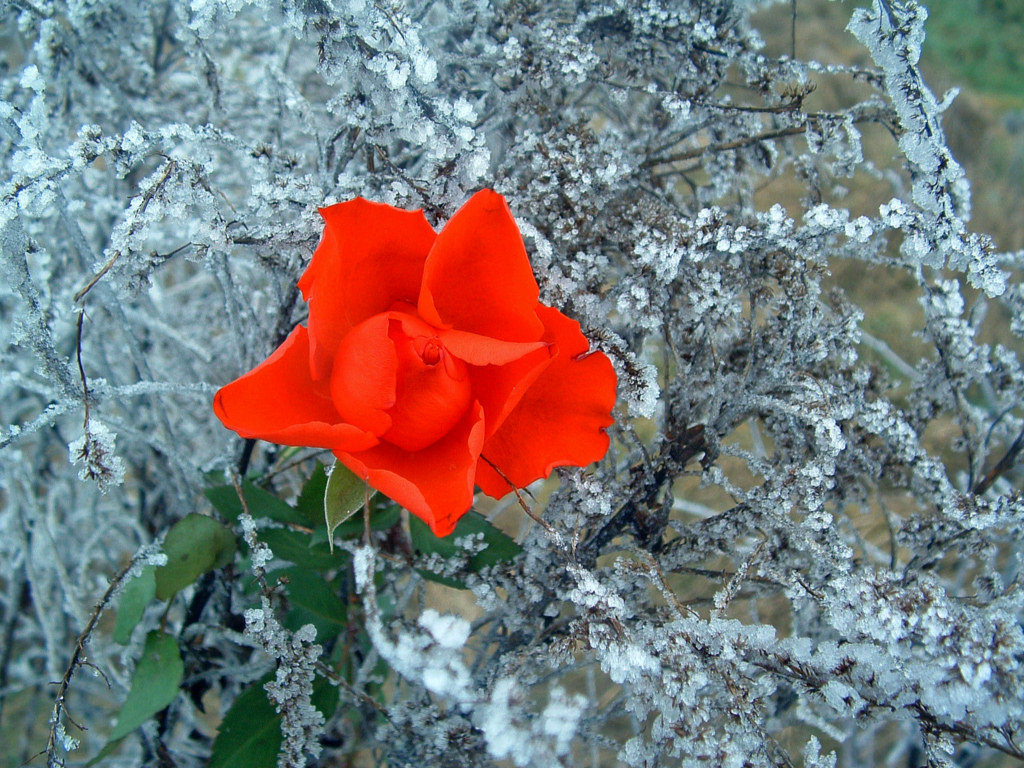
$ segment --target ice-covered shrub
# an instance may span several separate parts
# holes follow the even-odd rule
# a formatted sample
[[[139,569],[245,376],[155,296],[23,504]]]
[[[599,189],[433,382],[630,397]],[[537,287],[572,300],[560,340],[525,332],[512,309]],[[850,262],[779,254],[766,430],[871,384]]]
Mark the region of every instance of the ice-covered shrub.
[[[880,0],[853,10],[849,28],[871,59],[867,66],[766,56],[751,14],[772,4],[740,0],[483,2],[10,0],[0,20],[5,55],[0,99],[3,358],[0,379],[0,738],[7,761],[83,762],[105,748],[105,765],[283,764],[512,765],[949,766],[1024,754],[1020,555],[1024,509],[1017,463],[1024,441],[1024,377],[1016,351],[1023,326],[1020,257],[969,231],[970,185],[943,138],[942,109],[918,69],[926,9],[913,1]],[[443,542],[380,497],[369,502],[369,542],[360,515],[337,527],[332,553],[323,526],[324,454],[242,442],[212,417],[212,392],[265,357],[303,317],[296,281],[318,241],[318,205],[358,196],[424,211],[441,223],[481,186],[501,191],[521,223],[544,301],[572,315],[618,368],[620,387],[611,451],[602,464],[544,483],[518,499],[487,505]],[[895,274],[920,300],[920,360],[863,331],[865,314],[829,281],[829,269],[852,265],[881,286]],[[864,158],[862,132],[883,128],[900,167],[880,169]],[[847,83],[860,97],[828,110],[808,103],[818,81]],[[780,206],[758,191],[779,178],[802,185],[803,205]],[[850,211],[842,186],[866,176],[876,197],[869,211]],[[979,336],[987,314],[1001,329],[1002,345]]]

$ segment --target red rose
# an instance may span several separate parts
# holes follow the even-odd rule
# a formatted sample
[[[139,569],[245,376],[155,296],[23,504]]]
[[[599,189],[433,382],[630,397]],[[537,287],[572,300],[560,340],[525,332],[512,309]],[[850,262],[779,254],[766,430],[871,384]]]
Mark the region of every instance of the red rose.
[[[610,442],[605,432],[615,400],[616,378],[610,361],[602,352],[591,352],[578,323],[538,301],[538,290],[518,228],[503,197],[488,189],[475,194],[437,234],[419,211],[405,211],[359,198],[322,209],[324,236],[298,286],[309,304],[308,328],[300,325],[266,361],[217,392],[213,408],[224,425],[246,438],[329,449],[354,473],[425,521],[437,537],[451,534],[457,520],[472,506],[474,485],[495,499],[548,474],[559,465],[583,466],[604,457]]]

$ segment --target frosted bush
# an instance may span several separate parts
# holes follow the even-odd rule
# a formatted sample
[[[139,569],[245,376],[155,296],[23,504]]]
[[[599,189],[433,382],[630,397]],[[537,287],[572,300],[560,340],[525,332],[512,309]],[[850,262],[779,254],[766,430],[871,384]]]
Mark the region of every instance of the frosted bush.
[[[970,184],[942,134],[947,99],[934,97],[918,68],[927,10],[916,1],[878,0],[851,10],[849,28],[873,63],[865,67],[767,56],[756,22],[791,5],[718,0],[501,3],[304,0],[277,2],[14,0],[0,18],[5,57],[0,90],[0,319],[5,331],[0,372],[0,751],[7,762],[85,763],[102,749],[144,665],[142,638],[164,637],[181,683],[103,758],[105,765],[206,765],[224,746],[233,706],[256,689],[283,741],[269,764],[488,765],[957,766],[1024,758],[1024,643],[1020,570],[1024,515],[1019,459],[1024,446],[1024,371],[1020,364],[1022,253],[1003,253],[969,228]],[[607,459],[478,509],[492,521],[431,549],[397,510],[363,542],[351,532],[325,564],[316,524],[264,505],[228,515],[202,491],[251,475],[266,493],[298,508],[320,453],[245,442],[221,428],[209,408],[215,389],[264,359],[304,316],[296,282],[320,236],[317,207],[356,196],[423,210],[438,225],[483,185],[505,194],[522,229],[545,301],[572,315],[617,368],[620,396]],[[173,566],[167,531],[192,512],[231,524],[238,551],[162,598],[143,592],[155,569]],[[915,345],[867,333],[873,318],[830,282],[830,270],[852,267],[881,286],[897,274],[920,310]],[[880,170],[864,159],[861,131],[885,126],[901,166]],[[818,82],[829,80],[861,95],[828,112],[804,104]],[[801,187],[802,203],[784,206],[757,191],[780,178]],[[852,213],[842,186],[868,178],[872,204]],[[137,595],[144,595],[121,646],[111,638]],[[311,538],[297,553],[286,546],[296,531]]]

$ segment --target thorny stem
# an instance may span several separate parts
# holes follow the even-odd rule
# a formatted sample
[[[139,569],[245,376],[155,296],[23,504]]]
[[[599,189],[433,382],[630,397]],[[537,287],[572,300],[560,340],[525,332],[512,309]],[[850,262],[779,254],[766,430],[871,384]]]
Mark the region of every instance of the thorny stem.
[[[78,313],[76,333],[76,359],[82,385],[84,410],[83,428],[84,438],[79,458],[87,461],[89,452],[90,440],[89,428],[90,422],[90,396],[86,374],[84,368],[82,350],[83,329],[85,312],[84,307],[79,309]]]
[[[89,665],[84,655],[85,645],[92,633],[100,616],[114,593],[138,561],[137,556],[121,569],[112,579],[103,595],[94,607],[85,627],[76,639],[72,656],[61,680],[58,684],[57,693],[50,720],[50,729],[46,748],[32,757],[29,761],[42,754],[46,754],[48,767],[63,766],[63,760],[57,753],[58,730],[63,720],[67,720],[81,730],[88,730],[83,726],[78,724],[68,715],[65,700],[72,678],[80,666]]]
[[[253,438],[249,438],[245,440],[238,464],[238,469],[237,474],[243,478],[247,472],[249,464],[257,441]]]
[[[88,425],[90,404],[89,401],[89,393],[86,373],[84,369],[82,353],[83,323],[84,325],[84,309],[80,309],[78,313],[76,333],[76,358],[82,384],[83,392],[83,399],[85,415],[85,421]]]
[[[602,547],[618,534],[632,526],[638,512],[651,509],[655,506],[657,497],[670,475],[670,468],[674,466],[683,467],[693,458],[707,450],[704,424],[697,424],[691,427],[673,428],[678,433],[672,440],[666,441],[660,453],[644,466],[650,467],[653,463],[655,468],[635,486],[633,494],[616,510],[608,521],[585,541],[581,547],[585,562],[594,562]]]
[[[564,546],[564,542],[562,537],[553,527],[534,512],[525,501],[520,491],[512,481],[505,475],[501,469],[483,455],[479,457],[484,461],[507,483],[514,494],[520,506],[528,516],[544,529],[556,542],[560,546]]]
[[[317,448],[311,453],[300,456],[292,460],[271,469],[261,475],[261,483],[298,466],[325,453],[330,449],[321,449]]]
[[[318,673],[344,691],[355,700],[367,704],[386,719],[390,721],[390,715],[385,707],[366,693],[353,687],[341,674],[322,661],[318,661],[315,666]]]

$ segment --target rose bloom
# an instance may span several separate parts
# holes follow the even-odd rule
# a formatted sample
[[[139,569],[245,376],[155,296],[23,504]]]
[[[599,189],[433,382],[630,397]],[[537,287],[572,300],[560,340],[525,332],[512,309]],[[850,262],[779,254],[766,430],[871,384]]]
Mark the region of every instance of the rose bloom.
[[[299,325],[267,360],[217,392],[213,408],[224,425],[245,438],[328,449],[352,472],[426,522],[436,536],[448,535],[473,502],[474,485],[495,499],[550,474],[556,466],[584,466],[603,457],[610,443],[606,433],[616,395],[616,377],[607,355],[591,351],[578,323],[539,301],[539,293],[519,230],[503,197],[489,189],[476,193],[437,234],[420,211],[407,211],[358,198],[319,210],[326,223],[321,241],[298,285],[309,305],[308,326]]]

